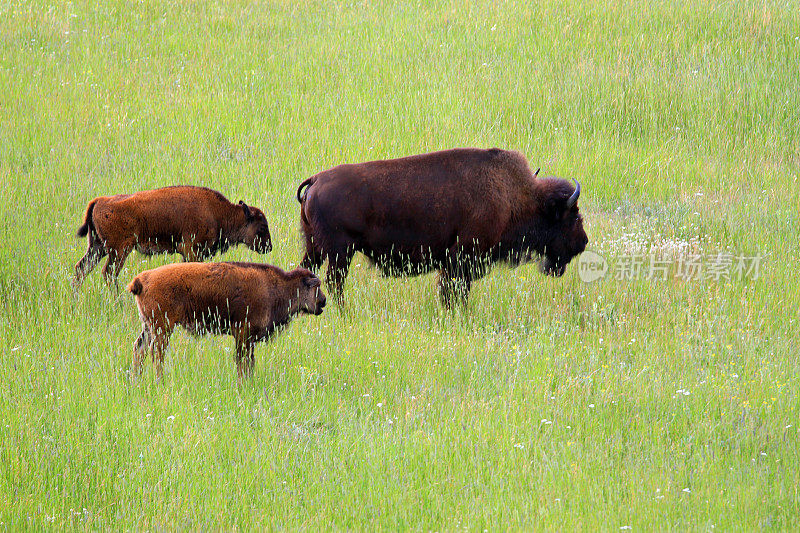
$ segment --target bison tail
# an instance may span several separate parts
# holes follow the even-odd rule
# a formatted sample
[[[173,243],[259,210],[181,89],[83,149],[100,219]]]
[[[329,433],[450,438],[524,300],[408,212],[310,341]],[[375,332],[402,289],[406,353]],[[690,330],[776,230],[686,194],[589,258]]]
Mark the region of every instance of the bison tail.
[[[134,295],[137,296],[141,294],[143,289],[143,285],[138,276],[134,278],[126,289]]]
[[[87,207],[84,217],[84,222],[79,228],[76,235],[78,237],[85,237],[91,229],[94,229],[94,226],[92,216],[93,210],[97,201],[96,199],[90,202]]]
[[[306,196],[307,192],[306,190],[306,194],[302,194],[304,188],[311,186],[315,180],[314,176],[303,181],[298,187],[296,195],[298,202],[303,203]]]

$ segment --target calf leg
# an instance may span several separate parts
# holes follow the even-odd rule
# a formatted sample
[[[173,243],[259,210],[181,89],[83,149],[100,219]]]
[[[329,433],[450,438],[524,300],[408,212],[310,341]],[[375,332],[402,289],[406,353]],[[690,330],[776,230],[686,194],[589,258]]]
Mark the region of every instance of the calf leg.
[[[191,261],[204,262],[210,260],[214,255],[210,249],[206,247],[200,247],[194,249],[194,259]],[[186,261],[190,261],[188,259],[184,258]]]
[[[195,243],[189,239],[185,239],[178,248],[178,252],[181,254],[183,262],[201,262],[206,260],[208,255],[203,247]]]
[[[246,325],[241,327],[236,328],[233,332],[236,342],[236,361],[238,380],[239,384],[243,383],[243,379],[252,377],[254,365],[254,345],[253,341],[250,337],[249,329]]]
[[[91,271],[102,259],[106,254],[105,249],[101,243],[94,239],[90,232],[89,239],[89,244],[85,254],[75,266],[75,277],[72,283],[74,290],[78,290],[87,276]]]
[[[164,355],[169,343],[169,339],[173,329],[171,325],[166,324],[159,327],[154,327],[154,337],[151,343],[152,351],[152,356],[156,369],[157,380],[161,381],[163,374]]]
[[[141,334],[134,343],[134,352],[132,369],[131,373],[133,376],[137,376],[141,375],[142,369],[142,360],[144,355],[151,350],[151,346],[154,339],[152,332],[148,325],[144,324]]]
[[[251,341],[248,341],[245,346],[244,351],[242,358],[244,371],[243,373],[246,378],[252,378],[254,370],[255,363],[254,358],[254,348],[255,344]]]
[[[118,276],[122,268],[127,257],[132,249],[127,247],[120,250],[113,248],[108,251],[108,259],[102,270],[102,273],[109,287],[113,284],[119,290]]]

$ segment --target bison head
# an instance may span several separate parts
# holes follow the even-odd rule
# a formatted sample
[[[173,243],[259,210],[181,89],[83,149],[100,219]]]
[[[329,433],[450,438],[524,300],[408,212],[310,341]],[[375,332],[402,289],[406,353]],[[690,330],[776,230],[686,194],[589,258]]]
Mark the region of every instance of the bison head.
[[[302,281],[299,290],[299,297],[300,311],[306,313],[317,315],[321,314],[326,304],[326,297],[321,288],[321,283],[318,277],[308,270],[303,269],[299,269],[302,275]]]
[[[248,246],[252,250],[264,254],[270,252],[272,248],[271,238],[267,221],[263,212],[259,209],[253,206],[249,206],[242,201],[238,203],[242,207],[245,217],[245,225],[242,230],[242,243]]]
[[[580,193],[580,184],[575,180],[575,187],[566,180],[555,178],[542,178],[536,180],[536,187],[539,194],[541,214],[537,224],[537,250],[542,256],[541,268],[546,275],[561,276],[572,258],[584,251],[588,242],[577,203]]]

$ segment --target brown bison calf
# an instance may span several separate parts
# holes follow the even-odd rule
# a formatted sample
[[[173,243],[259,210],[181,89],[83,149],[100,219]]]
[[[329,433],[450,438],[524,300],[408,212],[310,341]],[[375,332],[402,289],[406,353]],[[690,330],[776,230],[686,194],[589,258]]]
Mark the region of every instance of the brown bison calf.
[[[73,284],[78,289],[90,271],[108,254],[108,261],[101,271],[108,283],[115,282],[127,256],[135,249],[146,255],[161,253],[180,253],[185,261],[202,261],[225,251],[232,245],[241,243],[260,253],[268,253],[271,249],[271,240],[266,217],[262,211],[241,201],[237,204],[230,203],[221,193],[204,187],[174,186],[149,191],[94,198],[87,206],[83,224],[78,230],[77,237],[88,236],[88,248],[85,255],[75,266],[76,275]]]
[[[195,263],[171,264],[143,272],[133,279],[127,288],[135,297],[143,327],[142,333],[134,344],[133,372],[137,375],[141,370],[142,356],[149,350],[156,365],[158,378],[162,375],[164,353],[175,325],[180,325],[194,334],[228,334],[234,337],[236,344],[236,361],[239,380],[252,374],[254,366],[254,342],[267,340],[277,331],[288,324],[295,315],[302,313],[321,314],[327,300],[320,287],[320,280],[304,267],[287,272],[271,265],[252,263],[229,262],[225,263]]]

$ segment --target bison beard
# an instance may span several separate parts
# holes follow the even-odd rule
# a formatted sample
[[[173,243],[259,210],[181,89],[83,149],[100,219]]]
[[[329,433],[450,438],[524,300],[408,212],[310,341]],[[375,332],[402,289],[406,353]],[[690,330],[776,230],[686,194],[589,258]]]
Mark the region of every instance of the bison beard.
[[[342,165],[322,172],[302,182],[297,191],[306,250],[300,265],[316,271],[327,260],[326,282],[335,299],[341,303],[343,286],[354,252],[362,252],[388,276],[417,275],[438,269],[441,302],[448,308],[455,302],[466,302],[473,281],[482,278],[497,261],[516,266],[538,256],[542,257],[542,271],[560,277],[572,258],[583,251],[588,241],[577,206],[581,186],[555,177],[536,178],[521,153],[496,149],[455,149],[391,160]]]

